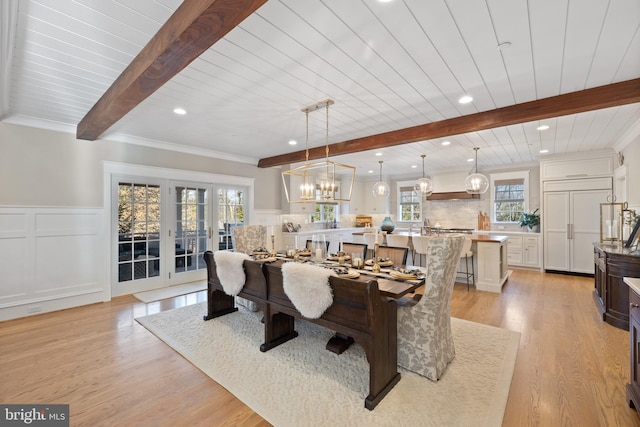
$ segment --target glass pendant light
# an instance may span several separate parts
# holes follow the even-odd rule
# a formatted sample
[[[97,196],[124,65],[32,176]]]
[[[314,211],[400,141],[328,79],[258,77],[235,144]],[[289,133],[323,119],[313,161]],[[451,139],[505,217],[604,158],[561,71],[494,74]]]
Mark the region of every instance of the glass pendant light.
[[[474,147],[475,155],[475,173],[469,174],[465,180],[465,189],[467,193],[472,194],[483,194],[488,190],[489,186],[489,180],[485,175],[478,173],[478,165],[477,156],[479,147]]]
[[[382,180],[382,167],[383,161],[379,161],[380,166],[380,170],[379,181],[374,184],[372,191],[374,197],[379,198],[384,198],[388,197],[390,193],[390,189],[388,184]]]
[[[431,195],[433,192],[434,186],[433,188],[433,183],[431,179],[425,176],[425,168],[424,164],[426,155],[421,155],[422,159],[422,178],[418,179],[414,186],[414,190],[418,195],[427,196]]]

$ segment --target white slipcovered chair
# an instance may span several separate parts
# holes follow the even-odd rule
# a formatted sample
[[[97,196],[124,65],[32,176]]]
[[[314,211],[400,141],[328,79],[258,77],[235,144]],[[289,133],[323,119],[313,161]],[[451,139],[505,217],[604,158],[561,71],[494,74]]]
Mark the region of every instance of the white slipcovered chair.
[[[433,236],[414,235],[412,238],[413,246],[415,254],[418,256],[419,263],[416,263],[415,259],[412,260],[413,265],[418,265],[422,266],[422,258],[424,254],[426,256],[427,251],[427,247],[428,241]]]
[[[386,234],[386,242],[387,246],[394,247],[405,247],[408,249],[408,253],[412,253],[412,262],[414,263],[413,259],[414,255],[409,245],[409,235],[390,234]],[[406,259],[405,262],[406,265]]]
[[[232,244],[235,252],[240,252],[250,254],[256,249],[266,247],[267,235],[267,230],[266,226],[260,225],[246,225],[244,226],[237,226],[232,228]],[[258,305],[253,302],[237,296],[235,298],[236,303],[245,307],[253,311],[258,311],[259,309]]]
[[[471,284],[475,283],[474,253],[472,249],[472,240],[470,236],[466,236],[460,256],[460,260],[464,259],[465,266],[465,270],[458,270],[457,274],[465,276],[467,287],[468,292]],[[469,258],[471,262],[471,273],[469,270]]]
[[[427,250],[427,270],[423,294],[399,300],[397,321],[398,343],[398,365],[404,368],[434,381],[440,379],[449,363],[455,356],[455,349],[451,329],[451,297],[460,255],[464,241],[464,235],[452,235],[444,237],[433,237],[428,239]]]
[[[363,235],[364,242],[367,246],[367,258],[371,258],[373,255],[374,246],[376,242],[380,245],[383,245],[384,236],[382,233],[366,232]]]

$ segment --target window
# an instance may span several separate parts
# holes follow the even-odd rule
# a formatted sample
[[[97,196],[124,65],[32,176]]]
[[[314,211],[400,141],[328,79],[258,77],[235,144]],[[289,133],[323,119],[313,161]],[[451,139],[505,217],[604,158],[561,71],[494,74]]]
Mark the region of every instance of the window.
[[[398,214],[399,221],[410,222],[420,222],[421,220],[422,207],[421,202],[421,196],[416,193],[413,186],[403,185],[398,185],[398,199],[399,203]]]
[[[315,207],[315,211],[313,215],[313,222],[333,222],[334,220],[338,220],[338,203],[316,203]]]
[[[491,177],[493,221],[499,223],[511,223],[518,222],[521,218],[526,209],[528,202],[528,170],[522,172],[518,172],[499,174],[493,174]]]

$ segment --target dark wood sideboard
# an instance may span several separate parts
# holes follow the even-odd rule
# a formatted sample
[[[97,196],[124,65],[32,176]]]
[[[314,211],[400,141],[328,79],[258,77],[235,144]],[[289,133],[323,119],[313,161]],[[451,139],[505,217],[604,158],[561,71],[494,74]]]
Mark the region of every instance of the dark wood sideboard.
[[[607,245],[600,243],[594,243],[595,276],[595,288],[593,294],[595,301],[604,321],[612,325],[625,330],[629,330],[629,288],[623,280],[624,277],[640,277],[640,250],[625,248],[620,245]]]

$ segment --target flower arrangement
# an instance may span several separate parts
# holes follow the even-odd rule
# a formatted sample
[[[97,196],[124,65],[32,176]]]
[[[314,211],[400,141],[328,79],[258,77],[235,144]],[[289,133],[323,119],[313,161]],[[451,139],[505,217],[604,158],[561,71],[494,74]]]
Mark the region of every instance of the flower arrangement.
[[[540,223],[540,216],[538,213],[539,208],[536,208],[533,212],[527,213],[523,213],[523,214],[519,222],[520,226],[526,226],[531,230],[537,227]]]

